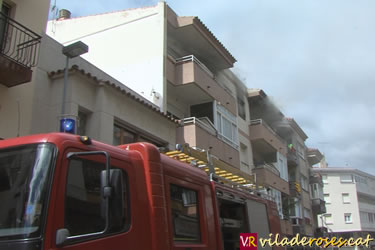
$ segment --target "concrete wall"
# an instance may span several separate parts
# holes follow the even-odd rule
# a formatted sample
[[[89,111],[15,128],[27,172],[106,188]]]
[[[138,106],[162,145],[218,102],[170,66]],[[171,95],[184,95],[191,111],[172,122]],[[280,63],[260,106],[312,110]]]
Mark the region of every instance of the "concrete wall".
[[[154,7],[144,8],[99,15],[70,19],[62,21],[50,21],[48,24],[47,33],[55,39],[65,45],[80,40],[89,45],[89,53],[82,56],[93,64],[113,77],[134,90],[145,98],[158,105],[161,109],[165,109],[166,102],[165,97],[163,97],[166,86],[166,79],[164,79],[164,52],[165,48],[164,35],[165,31],[164,18],[164,3],[160,3]]]

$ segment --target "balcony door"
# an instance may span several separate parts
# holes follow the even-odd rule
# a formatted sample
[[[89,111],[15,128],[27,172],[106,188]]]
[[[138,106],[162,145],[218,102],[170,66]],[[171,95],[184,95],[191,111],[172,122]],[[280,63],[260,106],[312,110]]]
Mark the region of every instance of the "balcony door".
[[[0,22],[0,52],[4,52],[3,51],[5,44],[6,35],[7,29],[7,17],[9,17],[10,13],[10,6],[4,3],[3,3],[1,7]]]

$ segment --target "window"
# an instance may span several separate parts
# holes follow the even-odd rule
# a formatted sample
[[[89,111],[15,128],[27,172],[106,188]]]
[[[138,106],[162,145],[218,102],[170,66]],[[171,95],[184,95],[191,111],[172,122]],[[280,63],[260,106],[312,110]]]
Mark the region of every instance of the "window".
[[[201,239],[200,232],[199,205],[198,207],[198,192],[194,190],[182,187],[177,185],[171,184],[170,187],[171,211],[173,228],[173,237],[174,241],[183,242],[200,242]]]
[[[374,221],[374,217],[372,213],[368,213],[368,218],[370,223],[373,223]]]
[[[239,117],[240,117],[244,120],[246,120],[246,116],[245,103],[242,99],[241,97],[237,96],[237,101],[238,113]]]
[[[344,216],[345,223],[348,224],[352,223],[352,217],[351,213],[345,213]]]
[[[86,131],[87,121],[88,114],[84,112],[80,111],[78,113],[78,120],[77,133],[80,135],[86,135]]]
[[[219,138],[231,145],[235,148],[238,149],[238,134],[236,117],[227,110],[227,109],[220,105],[217,105],[216,123],[216,127],[217,129],[219,134]]]
[[[341,175],[340,178],[341,183],[353,183],[353,175],[347,174],[343,174],[345,175]]]
[[[281,192],[278,190],[273,188],[269,188],[268,194],[272,197],[273,197],[274,200],[277,206],[277,209],[281,218],[283,216],[282,205],[282,201]]]
[[[325,220],[325,224],[329,225],[327,224],[333,224],[333,221],[332,214],[325,214],[324,218]]]
[[[308,181],[306,177],[305,176],[301,176],[301,187],[306,191],[308,191]]]
[[[113,138],[113,145],[119,145],[132,143],[137,142],[148,142],[153,144],[158,147],[161,147],[166,146],[167,143],[165,143],[161,142],[156,139],[150,138],[151,136],[146,135],[143,133],[134,129],[123,126],[121,126],[116,124],[114,125]]]
[[[287,160],[286,156],[285,156],[279,152],[277,152],[277,169],[279,170],[280,174],[280,178],[281,178],[288,182],[288,171]]]
[[[342,193],[342,199],[343,203],[350,203],[350,200],[349,193]]]
[[[128,130],[117,125],[114,125],[114,129],[113,142],[114,145],[119,145],[131,143],[136,142],[136,135]]]
[[[367,184],[367,179],[363,177],[359,176],[354,176],[355,178],[355,182],[358,183]]]
[[[298,155],[303,159],[305,159],[305,150],[304,145],[298,142],[297,141],[296,147],[297,145],[296,150]]]
[[[76,157],[71,159],[70,159],[67,178],[65,204],[65,226],[69,231],[71,236],[82,235],[104,231],[105,227],[105,220],[101,214],[101,186],[100,179],[101,173],[105,168],[105,163],[90,161],[86,159]],[[123,189],[125,210],[127,210],[124,214],[123,220],[120,227],[115,229],[117,231],[121,231],[125,229],[125,226],[128,226],[130,222],[128,207],[127,190],[127,177],[125,173],[123,173],[124,183]]]
[[[317,183],[315,183],[310,185],[311,187],[311,198],[314,199],[319,199],[324,200],[324,198],[321,186]]]
[[[324,201],[328,204],[332,203],[331,202],[330,196],[327,192],[327,194],[324,194]]]

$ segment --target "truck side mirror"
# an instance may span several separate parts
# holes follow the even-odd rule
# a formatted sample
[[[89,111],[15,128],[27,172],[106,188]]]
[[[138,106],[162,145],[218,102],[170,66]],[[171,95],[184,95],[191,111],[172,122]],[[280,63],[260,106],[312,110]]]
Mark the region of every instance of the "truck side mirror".
[[[123,225],[124,215],[124,211],[123,176],[122,170],[118,169],[111,169],[109,173],[110,176],[108,186],[107,183],[107,170],[103,170],[101,173],[101,188],[102,192],[101,211],[103,218],[108,218],[108,226],[110,231]],[[109,208],[109,213],[107,213],[107,204],[108,204]],[[109,199],[109,202],[107,203],[105,199]]]
[[[68,229],[63,228],[58,230],[57,229],[56,236],[56,246],[59,247],[63,245],[64,245],[64,244],[70,235],[70,233]]]

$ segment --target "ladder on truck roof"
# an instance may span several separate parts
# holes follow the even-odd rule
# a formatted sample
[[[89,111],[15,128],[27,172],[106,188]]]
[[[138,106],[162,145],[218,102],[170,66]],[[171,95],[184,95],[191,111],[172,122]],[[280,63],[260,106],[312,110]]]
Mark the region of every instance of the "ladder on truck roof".
[[[255,173],[251,175],[243,172],[236,168],[222,161],[211,155],[209,151],[201,150],[196,148],[192,148],[187,145],[178,145],[176,150],[167,152],[164,154],[172,158],[188,164],[191,166],[196,167],[205,171],[209,176],[211,181],[218,182],[249,193],[254,194],[266,199],[274,201],[274,198],[270,195],[266,193],[262,192],[263,187],[256,187],[256,178]]]
[[[207,174],[220,180],[220,182],[226,183],[235,186],[241,187],[252,190],[256,190],[256,181],[255,175],[251,175],[243,172],[236,168],[222,161],[211,155],[209,151],[201,150],[196,148],[192,148],[187,145],[177,145],[176,150],[167,152],[164,154],[172,158],[191,165],[191,166],[199,168],[205,171]]]

